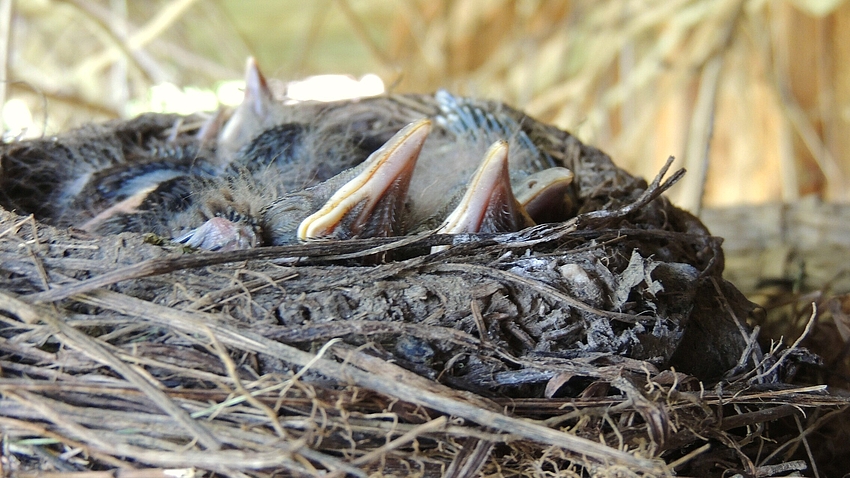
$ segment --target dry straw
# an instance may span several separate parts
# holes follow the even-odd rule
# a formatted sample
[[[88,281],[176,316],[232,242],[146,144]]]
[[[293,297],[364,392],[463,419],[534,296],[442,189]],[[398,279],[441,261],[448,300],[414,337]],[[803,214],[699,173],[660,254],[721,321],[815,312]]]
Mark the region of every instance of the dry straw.
[[[239,78],[245,57],[253,53],[272,75],[288,79],[319,73],[379,73],[394,92],[429,92],[438,88],[505,101],[605,149],[621,167],[650,178],[671,153],[691,172],[671,194],[692,211],[708,205],[794,199],[811,192],[832,200],[846,200],[850,160],[850,2],[729,0],[581,1],[574,2],[485,0],[375,2],[344,0],[258,2],[187,0],[147,2],[76,0],[0,1],[0,38],[6,71],[5,98],[25,101],[37,127],[53,133],[87,121],[124,116],[127,100],[144,96],[152,85],[165,81],[212,88],[218,80]],[[170,292],[150,301],[108,290],[74,290],[73,307],[61,307],[0,293],[0,323],[15,330],[15,340],[0,340],[0,368],[17,378],[0,378],[2,446],[2,467],[35,470],[41,465],[58,471],[17,476],[54,476],[96,468],[118,470],[109,476],[192,476],[204,470],[230,476],[315,475],[420,474],[464,476],[476,470],[503,476],[669,475],[682,466],[699,469],[700,459],[722,449],[744,464],[742,473],[759,476],[810,469],[812,432],[840,419],[845,400],[826,395],[822,386],[759,390],[761,376],[788,365],[800,350],[770,348],[755,371],[736,377],[736,391],[705,390],[681,374],[659,372],[638,361],[616,365],[633,373],[646,366],[646,379],[638,385],[618,379],[613,366],[574,365],[623,392],[616,400],[603,392],[568,400],[490,400],[424,379],[354,347],[332,341],[309,353],[240,327],[218,310],[256,307],[251,295],[267,289],[284,290],[298,275],[290,269],[247,271],[238,261],[212,271],[229,286],[191,300],[188,308],[171,308],[169,301],[187,294],[184,269],[157,269],[150,261],[130,279],[153,281]],[[44,255],[46,249],[101,247],[71,238],[47,248],[39,239],[40,225],[2,213],[3,270],[16,270],[9,280],[51,296],[50,284],[86,270],[111,278],[101,263]],[[773,448],[772,461],[740,452],[751,443],[776,440],[769,430],[793,425],[794,435]],[[250,365],[262,355],[297,367],[276,374],[252,375]],[[817,317],[806,310],[794,339],[810,333]],[[390,246],[376,243],[340,254],[369,255]],[[785,459],[798,449],[807,461]],[[158,349],[148,338],[167,337]],[[486,341],[466,343],[486,351]],[[743,363],[754,349],[754,334]]]
[[[850,75],[850,4],[841,1],[683,0],[570,2],[473,0],[424,2],[290,1],[254,3],[189,0],[134,3],[112,2],[113,9],[89,0],[16,2],[13,16],[5,24],[13,31],[3,50],[9,52],[9,96],[26,98],[40,127],[45,98],[47,103],[47,129],[54,132],[89,119],[122,115],[127,98],[142,97],[150,86],[162,81],[211,87],[216,81],[238,78],[245,56],[255,53],[267,70],[288,80],[315,73],[379,73],[395,91],[429,92],[444,86],[458,93],[489,97],[513,104],[541,120],[551,122],[606,150],[628,171],[650,177],[668,155],[675,155],[692,173],[672,196],[694,212],[701,206],[797,199],[807,193],[838,201],[847,201],[850,143],[847,135]]]

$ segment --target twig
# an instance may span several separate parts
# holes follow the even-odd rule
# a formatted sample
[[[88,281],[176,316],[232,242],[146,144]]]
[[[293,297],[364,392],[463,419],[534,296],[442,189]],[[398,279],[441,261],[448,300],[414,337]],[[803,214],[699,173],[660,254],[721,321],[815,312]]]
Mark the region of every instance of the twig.
[[[361,42],[366,45],[369,50],[383,65],[389,69],[393,66],[393,63],[384,51],[380,48],[379,44],[372,39],[368,32],[367,28],[352,9],[347,0],[337,0],[336,3],[352,27],[357,37],[360,38]]]
[[[778,456],[791,446],[796,444],[798,441],[806,439],[806,437],[820,428],[824,424],[834,419],[835,416],[848,412],[846,406],[832,411],[819,418],[813,425],[803,431],[795,438],[780,445],[767,456],[762,459],[760,463],[768,463]]]
[[[581,224],[582,220],[609,219],[625,217],[643,207],[658,197],[665,192],[682,178],[685,174],[685,169],[680,169],[673,173],[673,175],[662,183],[661,181],[674,161],[674,157],[670,156],[645,191],[633,202],[613,211],[605,210],[589,212],[579,217]]]
[[[716,98],[720,83],[724,54],[720,52],[703,65],[699,81],[699,89],[689,127],[685,157],[685,162],[692,172],[692,176],[685,180],[684,193],[681,197],[681,207],[698,216],[701,210],[708,170],[711,140],[713,134],[716,108]]]
[[[645,206],[668,190],[686,174],[684,169],[677,170],[672,176],[662,183],[661,181],[666,174],[675,159],[671,156],[644,192],[634,201],[622,207],[612,210],[599,210],[582,214],[558,226],[542,225],[531,228],[515,233],[499,235],[495,238],[498,242],[509,243],[513,246],[525,247],[545,242],[550,242],[561,238],[579,229],[598,224],[598,220],[603,222],[625,217]]]
[[[126,35],[130,30],[130,26],[126,20],[115,15],[106,9],[95,3],[83,0],[62,0],[71,4],[95,23],[113,40],[114,45],[119,48],[125,57],[131,58],[147,80],[153,83],[158,83],[165,80],[166,74],[156,63],[152,57],[142,50],[130,48],[130,38]]]
[[[141,49],[158,36],[182,16],[197,0],[174,0],[161,9],[157,13],[150,21],[124,41],[119,42],[123,50],[131,52]],[[111,48],[80,63],[76,68],[77,75],[87,76],[88,72],[98,71],[117,59],[122,52],[116,47]]]
[[[638,322],[639,318],[633,315],[598,309],[567,295],[551,286],[540,281],[528,278],[506,271],[490,267],[473,264],[463,264],[443,263],[429,266],[436,271],[446,271],[470,273],[475,273],[525,285],[542,293],[557,299],[574,308],[619,321],[633,324]]]
[[[791,346],[790,348],[784,351],[776,362],[769,369],[750,380],[751,383],[764,377],[767,377],[773,374],[776,370],[790,354],[790,353],[798,348],[800,344],[809,334],[813,329],[816,321],[815,320],[817,316],[817,307],[815,302],[812,302],[812,312],[804,330]]]
[[[48,308],[37,308],[4,293],[0,293],[0,308],[13,313],[24,321],[29,323],[44,322],[56,331],[57,335],[64,337],[64,342],[93,359],[108,366],[142,391],[165,412],[171,416],[194,436],[209,450],[217,450],[221,449],[221,443],[204,427],[190,417],[188,413],[178,406],[160,389],[155,386],[126,363],[116,357],[93,338],[65,324],[57,314]]]
[[[574,456],[582,456],[600,462],[615,463],[652,473],[664,473],[663,465],[658,461],[637,457],[583,438],[548,428],[535,422],[515,418],[485,409],[478,405],[396,381],[326,359],[319,359],[313,366],[313,370],[342,383],[351,383],[409,403],[430,408],[499,430],[509,430],[512,434],[541,443],[560,447]],[[84,302],[145,319],[153,323],[194,334],[203,325],[209,327],[222,343],[259,353],[263,353],[292,364],[303,365],[315,359],[314,355],[269,339],[259,334],[246,330],[238,331],[228,326],[218,324],[214,316],[208,314],[183,312],[113,292],[100,290],[81,297]],[[433,385],[449,389],[435,382]]]
[[[669,468],[674,469],[690,461],[697,456],[704,453],[710,449],[712,444],[707,443],[706,444],[692,451],[686,455],[670,463]]]
[[[417,426],[395,439],[377,448],[354,460],[352,464],[361,466],[369,463],[379,458],[390,451],[398,448],[414,440],[419,436],[444,429],[448,421],[447,417],[441,416],[437,418],[421,425]]]
[[[794,419],[798,429],[799,435],[805,449],[810,462],[812,466],[812,471],[815,478],[821,478],[810,446],[809,441],[803,428],[800,419],[799,415],[794,415]]]
[[[26,421],[8,417],[0,416],[0,425],[4,430],[15,429],[25,430],[29,433],[44,437],[51,438],[71,448],[76,448],[85,450],[92,456],[110,466],[118,468],[110,472],[115,474],[103,478],[111,478],[117,476],[124,476],[119,473],[129,468],[126,462],[115,458],[92,448],[89,444],[63,436],[34,421]],[[44,475],[40,473],[34,476],[40,478]],[[23,474],[16,476],[26,476]]]
[[[462,447],[445,472],[445,478],[457,478],[482,475],[481,470],[486,463],[487,458],[492,454],[495,443],[475,437],[469,436],[461,443]]]
[[[34,218],[35,217],[31,214],[23,218],[18,221],[11,226],[0,232],[0,239],[9,234],[17,234],[17,233],[21,226]],[[34,234],[37,234],[37,231],[34,230]]]
[[[517,247],[525,247],[535,244],[559,239],[591,221],[621,218],[641,208],[665,192],[685,174],[681,168],[665,181],[661,182],[673,161],[671,156],[653,181],[637,200],[617,210],[596,211],[584,214],[560,226],[539,226],[528,231],[532,235],[543,230],[548,231],[544,236],[531,239],[522,235],[526,232],[493,235],[450,235],[427,233],[399,238],[378,238],[288,245],[227,252],[204,252],[193,254],[175,254],[161,258],[150,259],[133,265],[117,269],[93,278],[47,291],[28,295],[26,300],[35,303],[55,301],[127,280],[162,274],[178,270],[249,260],[290,259],[309,257],[327,260],[338,260],[365,257],[398,249],[421,248],[443,245],[458,245],[474,241],[479,248],[491,244],[507,244]],[[616,315],[622,319],[634,321],[626,318],[625,314]],[[599,312],[603,315],[612,316],[610,312]]]
[[[33,303],[51,302],[124,281],[168,273],[179,270],[198,268],[207,266],[252,260],[296,259],[300,257],[311,257],[318,258],[363,257],[405,246],[416,247],[425,247],[437,244],[447,244],[451,242],[451,235],[443,235],[435,236],[425,235],[400,238],[382,238],[300,244],[224,252],[202,252],[191,254],[175,253],[164,257],[151,259],[132,265],[116,269],[96,277],[43,292],[28,295],[27,300]]]

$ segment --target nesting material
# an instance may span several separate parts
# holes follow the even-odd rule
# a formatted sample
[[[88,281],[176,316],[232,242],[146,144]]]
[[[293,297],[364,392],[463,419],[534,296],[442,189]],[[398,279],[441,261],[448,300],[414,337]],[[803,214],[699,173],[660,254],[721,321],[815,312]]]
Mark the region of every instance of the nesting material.
[[[0,212],[0,337],[0,427],[5,435],[4,465],[26,477],[46,469],[65,471],[146,468],[150,476],[211,472],[236,475],[472,476],[478,474],[520,476],[718,474],[728,469],[755,475],[807,467],[785,451],[798,439],[784,432],[789,424],[803,427],[801,410],[816,407],[827,416],[847,401],[824,393],[823,387],[792,388],[782,383],[809,355],[794,347],[762,351],[746,321],[753,307],[723,276],[721,240],[661,196],[683,173],[664,170],[649,184],[618,169],[604,153],[504,105],[481,101],[475,107],[508,116],[547,158],[575,174],[569,195],[576,208],[572,219],[504,234],[439,234],[424,232],[398,237],[316,242],[224,252],[198,252],[159,235],[134,232],[98,235],[66,226],[79,220],[65,205],[94,197],[45,184],[43,178],[56,178],[62,161],[104,151],[125,161],[155,157],[191,171],[204,148],[216,149],[197,135],[198,118],[157,115],[69,132],[56,139],[4,145],[1,168],[4,211]],[[325,105],[287,105],[289,118],[318,118],[346,127],[338,133],[376,147],[411,121],[440,114],[431,96],[394,96]],[[269,189],[259,188],[246,206],[247,214],[267,197]]]

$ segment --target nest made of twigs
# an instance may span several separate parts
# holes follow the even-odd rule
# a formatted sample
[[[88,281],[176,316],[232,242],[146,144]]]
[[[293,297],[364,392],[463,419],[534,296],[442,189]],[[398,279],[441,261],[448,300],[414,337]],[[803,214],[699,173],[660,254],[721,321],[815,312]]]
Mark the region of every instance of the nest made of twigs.
[[[2,338],[0,425],[6,437],[3,466],[23,476],[41,471],[107,470],[156,476],[210,472],[259,476],[317,474],[463,476],[475,474],[529,476],[716,474],[729,469],[758,476],[805,469],[792,450],[847,401],[825,393],[824,387],[796,388],[782,384],[810,356],[796,347],[761,350],[745,321],[752,305],[722,279],[723,259],[720,243],[694,218],[660,196],[682,173],[662,182],[666,169],[649,185],[616,168],[607,156],[552,128],[546,129],[554,157],[576,172],[581,214],[569,221],[502,235],[433,235],[307,244],[222,253],[198,253],[155,237],[128,233],[98,238],[3,211],[0,226]],[[426,254],[432,245],[453,245],[439,254]],[[399,259],[375,264],[376,256]]]

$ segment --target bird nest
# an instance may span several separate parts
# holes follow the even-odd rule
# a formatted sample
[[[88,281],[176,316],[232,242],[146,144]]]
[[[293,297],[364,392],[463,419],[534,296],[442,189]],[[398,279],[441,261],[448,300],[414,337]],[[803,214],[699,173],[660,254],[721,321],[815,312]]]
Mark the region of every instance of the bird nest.
[[[514,116],[538,146],[575,173],[576,217],[507,234],[416,234],[402,237],[316,242],[224,252],[198,252],[151,234],[131,233],[97,236],[29,216],[10,212],[15,204],[38,205],[38,191],[21,194],[9,161],[15,154],[52,160],[72,149],[94,144],[117,150],[174,143],[174,124],[190,124],[192,119],[157,114],[70,132],[55,139],[5,145],[2,167],[6,211],[0,209],[0,352],[0,428],[4,431],[3,467],[22,477],[49,471],[117,470],[123,476],[188,476],[214,472],[230,476],[332,475],[375,476],[550,476],[715,475],[730,469],[758,477],[806,468],[793,453],[804,438],[800,411],[813,407],[823,414],[846,403],[818,387],[796,388],[784,384],[800,364],[813,358],[796,347],[761,350],[747,321],[753,305],[724,279],[721,243],[696,218],[670,204],[661,194],[682,176],[664,170],[649,184],[617,168],[607,155],[564,132],[502,106],[492,104]],[[189,141],[195,131],[183,128],[178,136]],[[431,246],[451,246],[430,254]]]

